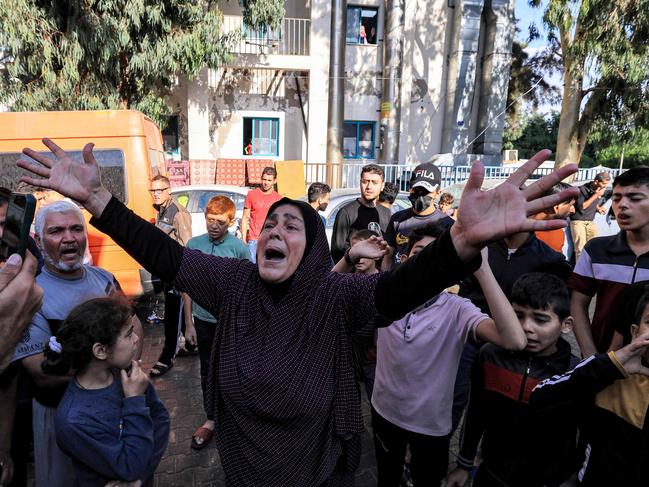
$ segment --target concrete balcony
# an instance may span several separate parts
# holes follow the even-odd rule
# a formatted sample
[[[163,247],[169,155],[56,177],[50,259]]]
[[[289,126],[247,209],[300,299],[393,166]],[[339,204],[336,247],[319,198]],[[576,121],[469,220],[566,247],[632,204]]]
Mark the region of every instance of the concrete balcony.
[[[241,41],[233,47],[233,54],[265,56],[269,55],[292,56],[308,56],[310,52],[310,20],[301,18],[285,18],[279,31],[268,30],[260,31],[251,29],[244,24],[242,16],[230,15],[223,15],[223,34],[236,30],[240,30],[242,34]]]

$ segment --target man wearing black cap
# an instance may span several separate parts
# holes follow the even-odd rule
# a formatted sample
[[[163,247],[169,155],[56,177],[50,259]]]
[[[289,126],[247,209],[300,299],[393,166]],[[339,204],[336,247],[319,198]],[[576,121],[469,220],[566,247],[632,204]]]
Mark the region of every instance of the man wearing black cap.
[[[449,228],[453,224],[453,220],[436,208],[435,201],[440,192],[441,180],[441,173],[438,167],[432,161],[417,166],[413,172],[409,184],[409,199],[413,206],[408,209],[402,210],[392,215],[386,231],[385,237],[390,249],[383,259],[381,267],[383,271],[389,270],[395,264],[400,262],[401,257],[407,250],[408,238],[412,231],[435,221],[444,219],[444,224],[448,224]]]

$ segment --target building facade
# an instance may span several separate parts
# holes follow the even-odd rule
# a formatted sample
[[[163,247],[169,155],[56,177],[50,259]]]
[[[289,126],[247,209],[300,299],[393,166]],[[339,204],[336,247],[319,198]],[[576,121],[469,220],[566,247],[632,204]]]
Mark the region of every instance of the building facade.
[[[338,71],[344,79],[344,112],[342,155],[345,162],[377,162],[415,165],[441,153],[452,153],[454,164],[465,164],[477,153],[488,163],[500,163],[505,103],[509,76],[510,51],[514,32],[514,0],[352,0],[341,2],[345,11],[344,67]],[[171,102],[177,114],[164,135],[168,150],[183,159],[252,158],[305,161],[309,165],[327,163],[327,146],[332,0],[286,0],[286,17],[279,32],[246,29],[238,2],[220,2],[224,33],[240,30],[242,39],[234,45],[232,61],[218,70],[203,70],[195,80],[179,80]]]

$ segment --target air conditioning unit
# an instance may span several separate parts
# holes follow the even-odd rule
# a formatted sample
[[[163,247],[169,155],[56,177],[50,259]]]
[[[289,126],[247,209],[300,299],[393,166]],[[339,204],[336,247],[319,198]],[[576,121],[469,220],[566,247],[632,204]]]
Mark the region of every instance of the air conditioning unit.
[[[516,150],[504,150],[503,153],[503,158],[504,162],[517,162],[518,160],[518,151]]]

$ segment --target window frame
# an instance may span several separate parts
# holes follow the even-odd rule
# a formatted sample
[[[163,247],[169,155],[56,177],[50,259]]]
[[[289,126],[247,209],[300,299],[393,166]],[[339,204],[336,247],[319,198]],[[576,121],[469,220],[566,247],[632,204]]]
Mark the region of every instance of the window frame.
[[[347,160],[376,160],[376,121],[362,120],[357,121],[355,120],[345,120],[343,123],[343,139],[344,137],[344,128],[345,124],[356,125],[356,138],[355,157],[349,157],[344,155],[344,140],[343,143],[343,158]],[[367,124],[371,125],[372,129],[371,153],[371,157],[359,157],[360,124]]]
[[[355,5],[347,5],[347,17],[349,20],[349,10],[361,10],[360,20],[361,18],[361,23],[358,27],[359,34],[357,37],[356,41],[350,41],[347,35],[347,29],[348,25],[345,25],[345,39],[347,45],[368,46],[377,46],[378,44],[379,13],[379,7],[375,6]],[[363,10],[372,11],[376,11],[376,39],[374,43],[370,43],[364,44],[360,42],[360,26],[362,23],[362,14]],[[366,35],[370,34],[366,32]]]
[[[278,157],[280,152],[280,117],[268,117],[244,116],[243,119],[244,126],[247,120],[251,120],[251,137],[252,149],[251,154],[245,154],[246,143],[245,136],[245,130],[243,130],[242,153],[244,157]],[[275,136],[275,153],[256,153],[255,148],[255,121],[263,121],[266,120],[278,123]]]

